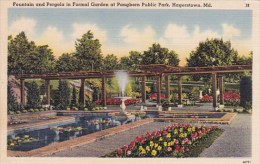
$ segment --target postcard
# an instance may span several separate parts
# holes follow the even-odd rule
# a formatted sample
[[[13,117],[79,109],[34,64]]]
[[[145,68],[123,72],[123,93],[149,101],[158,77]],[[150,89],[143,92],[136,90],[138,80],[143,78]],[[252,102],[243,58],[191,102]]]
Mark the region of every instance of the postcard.
[[[13,1],[2,0],[1,5],[1,61],[0,96],[1,104],[0,161],[7,164],[24,163],[94,163],[98,162],[119,163],[159,163],[228,163],[255,164],[260,162],[258,154],[260,142],[259,119],[259,88],[260,18],[259,1],[215,1],[211,0],[181,1],[156,0],[158,1],[92,0],[75,1],[71,0],[49,1],[42,0],[30,1],[25,0]]]

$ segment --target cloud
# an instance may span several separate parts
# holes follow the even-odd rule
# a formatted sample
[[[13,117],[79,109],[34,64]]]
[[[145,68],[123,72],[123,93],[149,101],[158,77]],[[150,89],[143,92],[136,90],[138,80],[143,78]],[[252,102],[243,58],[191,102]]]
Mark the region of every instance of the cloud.
[[[35,40],[37,45],[43,44],[44,45],[48,44],[49,46],[53,51],[55,56],[57,57],[61,55],[63,53],[70,52],[74,50],[73,43],[69,42],[66,42],[63,32],[56,27],[50,26],[48,26],[39,36],[35,38]]]
[[[106,30],[102,29],[95,24],[85,24],[73,23],[72,28],[73,26],[73,31],[71,37],[75,40],[82,37],[83,34],[90,30],[92,32],[93,32],[95,38],[98,38],[102,45],[103,44],[104,44],[107,39],[107,37]]]
[[[130,25],[127,25],[123,27],[120,32],[120,36],[121,36],[124,43],[127,44],[131,44],[132,49],[141,49],[146,48],[152,44],[150,43],[153,43],[155,39],[155,34],[156,34],[154,30],[151,26],[148,26],[141,30],[134,27]]]
[[[21,17],[21,18],[13,22],[12,23],[9,28],[9,34],[16,35],[22,31],[23,31],[27,34],[30,35],[34,35],[35,33],[35,28],[37,24],[37,21],[33,19],[24,17]]]
[[[241,33],[241,31],[233,26],[234,25],[224,24],[226,23],[222,24],[223,36],[223,38],[230,39],[237,37],[239,37]]]

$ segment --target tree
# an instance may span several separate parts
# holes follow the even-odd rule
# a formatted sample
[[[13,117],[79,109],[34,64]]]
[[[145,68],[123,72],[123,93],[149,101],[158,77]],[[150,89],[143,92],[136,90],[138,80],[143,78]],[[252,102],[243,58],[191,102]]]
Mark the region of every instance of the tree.
[[[72,93],[71,106],[77,106],[77,101],[76,92],[76,88],[74,85],[73,88]]]
[[[52,50],[50,49],[48,45],[45,45],[41,46],[37,46],[33,52],[29,53],[27,60],[26,69],[27,67],[27,72],[32,73],[41,74],[45,73],[49,73],[53,71],[54,71],[55,61]]]
[[[115,70],[119,68],[119,64],[118,59],[114,54],[108,54],[103,60],[103,70]]]
[[[75,46],[76,50],[75,55],[77,62],[77,69],[80,70],[100,70],[102,67],[102,62],[101,45],[98,39],[94,39],[94,36],[92,32],[90,31],[86,32],[81,38],[76,40]]]
[[[68,53],[65,53],[61,55],[56,62],[55,70],[57,70],[59,72],[66,72],[73,71],[77,70],[77,61],[75,55],[76,54],[70,53],[72,54]]]
[[[196,50],[191,52],[189,58],[185,59],[187,60],[187,66],[190,67],[200,67],[215,66],[219,66],[234,65],[235,63],[235,59],[237,58],[238,54],[231,46],[231,42],[229,41],[224,42],[222,39],[218,39],[216,38],[214,39],[208,39],[207,38],[205,42],[200,42],[198,48],[197,46]],[[194,80],[202,80],[207,81],[211,78],[208,76],[204,76],[198,75],[193,77]]]
[[[27,68],[28,62],[29,61],[27,61],[31,53],[35,51],[36,46],[34,42],[29,42],[24,32],[21,32],[14,38],[11,36],[8,37],[8,73],[11,74],[18,74],[25,73],[29,70]]]
[[[214,66],[219,66],[230,65],[234,64],[234,59],[237,57],[238,53],[231,46],[231,42],[229,41],[224,42],[222,39],[215,39],[217,38],[208,40],[207,38],[205,42],[200,42],[198,47],[197,47],[195,51],[190,52],[190,57],[186,59],[188,67],[195,67]]]
[[[160,44],[155,44],[157,43],[153,44],[151,48],[150,46],[148,51],[144,51],[143,58],[142,62],[141,63],[145,65],[152,64],[164,64],[168,65],[177,66],[179,65],[179,61],[178,54],[177,54],[173,51],[169,51],[169,49],[167,48],[161,47]]]
[[[70,89],[67,81],[65,80],[59,80],[58,91],[59,91],[58,106],[59,109],[63,109],[67,107],[68,105],[69,107],[70,101]]]
[[[244,78],[243,76],[240,82],[240,105],[245,108],[251,108],[248,106],[252,105],[252,78],[249,76],[245,76]]]
[[[24,32],[21,32],[14,38],[11,36],[8,37],[8,73],[11,74],[33,73],[48,73],[53,71],[54,65],[54,58],[52,50],[46,45],[40,46],[36,46],[34,42],[28,40]]]
[[[27,106],[30,108],[39,108],[41,104],[40,95],[40,90],[38,84],[34,81],[30,83],[28,83],[26,84],[28,89],[27,92]]]
[[[130,55],[126,57],[122,57],[120,61],[121,65],[121,67],[122,69],[133,70],[133,71],[137,69],[139,65],[141,65],[143,57],[143,54],[139,53],[141,52],[135,51],[130,51],[129,54]]]
[[[17,110],[18,106],[17,100],[15,96],[14,92],[10,85],[8,83],[7,93],[8,91],[7,96],[7,103],[8,111],[13,111]]]
[[[238,65],[252,65],[253,52],[251,51],[248,56],[243,56],[245,55],[241,56],[237,56],[237,58],[235,58],[235,64]]]

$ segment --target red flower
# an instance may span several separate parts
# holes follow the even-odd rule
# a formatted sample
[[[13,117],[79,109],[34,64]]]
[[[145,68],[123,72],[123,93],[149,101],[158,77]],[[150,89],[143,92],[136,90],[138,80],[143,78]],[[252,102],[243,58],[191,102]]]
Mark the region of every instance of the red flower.
[[[162,133],[164,136],[167,135],[168,132],[167,131],[163,131],[163,133]]]
[[[180,150],[180,146],[179,145],[175,145],[174,147],[174,151],[179,151]]]
[[[119,155],[123,154],[122,153],[122,149],[120,148],[118,148],[117,153]]]
[[[126,146],[125,144],[123,148],[124,150],[125,152],[128,148],[127,144]]]
[[[180,150],[180,152],[184,152],[184,147],[182,147],[178,150]]]

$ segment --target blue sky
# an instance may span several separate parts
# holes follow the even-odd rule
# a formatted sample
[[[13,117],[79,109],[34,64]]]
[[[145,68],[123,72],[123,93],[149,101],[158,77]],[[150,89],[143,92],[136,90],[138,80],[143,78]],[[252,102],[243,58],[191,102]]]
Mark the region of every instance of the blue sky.
[[[15,8],[8,11],[8,16],[9,34],[16,35],[21,31],[25,31],[29,39],[34,41],[38,44],[48,44],[53,50],[56,57],[65,52],[73,52],[76,38],[80,38],[83,34],[89,30],[93,31],[95,37],[99,39],[102,45],[102,51],[104,55],[112,53],[119,56],[126,56],[130,50],[145,51],[153,43],[158,43],[178,53],[182,63],[185,63],[185,59],[189,54],[190,51],[195,49],[199,42],[203,41],[207,38],[217,37],[226,40],[230,40],[234,48],[238,50],[240,54],[247,54],[252,49],[251,45],[252,33],[252,12],[249,10],[151,10],[119,9],[114,10],[104,9],[19,9]]]

